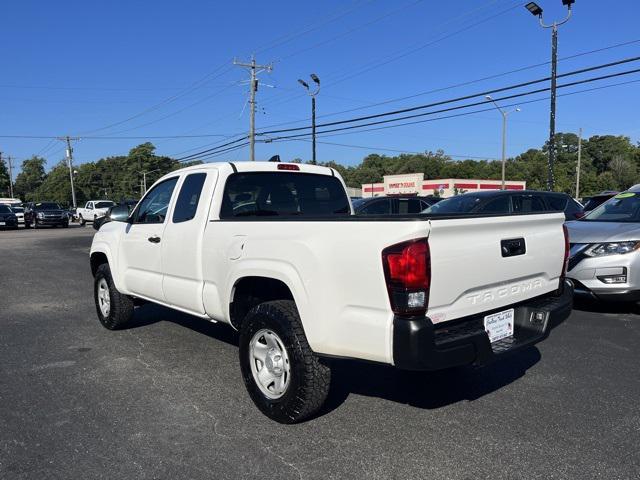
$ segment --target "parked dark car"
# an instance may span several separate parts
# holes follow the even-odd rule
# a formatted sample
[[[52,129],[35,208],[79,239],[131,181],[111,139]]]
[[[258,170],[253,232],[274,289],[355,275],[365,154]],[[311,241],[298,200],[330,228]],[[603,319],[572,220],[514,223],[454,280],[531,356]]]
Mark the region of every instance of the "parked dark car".
[[[99,230],[102,225],[111,221],[116,218],[112,218],[112,213],[115,208],[119,215],[122,210],[117,207],[127,206],[127,210],[126,211],[130,214],[137,204],[139,200],[126,200],[121,202],[117,205],[110,207],[105,215],[101,217],[96,218],[92,224],[92,225],[95,230]],[[117,220],[123,220],[118,218]]]
[[[9,228],[14,229],[18,229],[18,218],[8,206],[4,205],[0,205],[0,229]]]
[[[56,202],[30,202],[25,205],[24,217],[25,221],[25,227],[29,229],[32,225],[35,229],[44,226],[60,226],[66,229],[69,225],[69,216],[68,211],[64,209]]]
[[[507,213],[540,213],[554,211],[564,211],[566,221],[580,219],[584,214],[582,206],[567,194],[562,193],[535,191],[498,191],[472,192],[448,198],[426,209],[424,213],[452,214],[463,213],[492,213],[496,214]]]
[[[419,213],[439,201],[441,198],[430,196],[423,197],[415,196],[384,196],[365,198],[353,201],[353,205],[356,215],[397,215]]]
[[[619,193],[620,192],[614,191],[604,191],[599,194],[589,197],[584,203],[584,213],[589,212],[593,210],[597,207],[605,202]]]

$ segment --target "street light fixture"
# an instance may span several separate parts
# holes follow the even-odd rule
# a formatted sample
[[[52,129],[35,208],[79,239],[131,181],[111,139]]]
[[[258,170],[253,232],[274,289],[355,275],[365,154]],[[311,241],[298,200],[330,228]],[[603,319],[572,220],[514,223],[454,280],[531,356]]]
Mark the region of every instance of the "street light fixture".
[[[503,118],[502,139],[502,175],[501,190],[505,190],[505,178],[506,156],[506,142],[507,122],[507,118],[509,114],[516,112],[520,112],[521,110],[518,106],[514,110],[506,111],[501,108],[489,94],[484,97],[491,102],[501,114]]]
[[[531,14],[538,17],[541,27],[546,28],[551,28],[552,32],[551,86],[550,119],[548,170],[548,177],[547,186],[549,191],[552,191],[554,187],[554,178],[553,169],[556,155],[555,142],[556,93],[557,87],[557,35],[558,27],[566,22],[571,18],[572,12],[572,6],[576,0],[562,0],[562,4],[567,7],[568,11],[567,16],[561,21],[555,21],[550,24],[545,24],[543,20],[543,9],[533,1],[524,6]]]
[[[315,119],[316,103],[315,96],[319,93],[320,89],[320,81],[319,77],[315,74],[311,72],[310,77],[315,84],[316,84],[316,88],[312,90],[309,84],[302,79],[298,79],[298,82],[306,89],[308,94],[311,96],[312,118],[312,164],[316,164],[316,123]]]
[[[534,2],[531,2],[527,4],[526,3],[525,8],[530,11],[532,15],[537,16],[541,16],[543,13],[543,9]]]

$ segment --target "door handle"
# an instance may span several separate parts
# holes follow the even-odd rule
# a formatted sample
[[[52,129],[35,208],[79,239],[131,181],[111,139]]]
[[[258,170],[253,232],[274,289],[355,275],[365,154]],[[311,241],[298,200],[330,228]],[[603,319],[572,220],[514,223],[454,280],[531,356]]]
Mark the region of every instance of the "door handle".
[[[148,238],[148,241],[152,243],[160,243],[161,239],[161,238],[157,236],[153,236]]]

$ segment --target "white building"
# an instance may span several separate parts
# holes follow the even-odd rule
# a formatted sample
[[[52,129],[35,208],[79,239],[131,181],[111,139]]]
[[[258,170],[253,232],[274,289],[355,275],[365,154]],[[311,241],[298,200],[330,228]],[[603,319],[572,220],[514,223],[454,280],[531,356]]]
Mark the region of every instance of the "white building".
[[[362,198],[377,196],[407,194],[412,194],[420,196],[432,195],[437,191],[441,197],[449,197],[454,195],[456,190],[466,192],[493,190],[501,190],[501,180],[459,179],[450,178],[446,179],[424,180],[424,173],[416,173],[412,174],[388,175],[383,177],[384,181],[380,183],[362,184]],[[509,190],[526,190],[526,181],[505,181],[505,188]]]

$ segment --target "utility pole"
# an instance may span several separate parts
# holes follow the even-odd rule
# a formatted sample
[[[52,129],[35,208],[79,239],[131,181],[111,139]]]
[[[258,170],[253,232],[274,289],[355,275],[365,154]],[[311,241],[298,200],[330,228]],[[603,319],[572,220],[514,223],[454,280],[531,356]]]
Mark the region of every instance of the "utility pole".
[[[576,172],[576,185],[575,198],[578,199],[579,197],[580,178],[581,162],[581,156],[582,134],[582,128],[579,129],[578,142],[577,167]]]
[[[272,64],[266,65],[260,65],[256,64],[255,57],[253,55],[250,63],[237,62],[235,59],[233,64],[237,66],[248,68],[250,71],[250,78],[249,82],[250,90],[250,100],[249,98],[250,114],[249,140],[250,152],[250,160],[255,162],[255,122],[256,102],[255,98],[259,83],[257,76],[260,73],[264,71],[271,72],[273,68]]]
[[[73,149],[71,143],[72,141],[76,141],[80,139],[79,137],[74,137],[67,136],[63,137],[58,137],[58,140],[64,141],[67,145],[66,152],[67,162],[69,170],[72,197],[73,209],[77,208],[76,196],[75,193],[74,180],[73,167],[72,163],[73,159]]]
[[[572,5],[576,0],[562,0],[563,5],[567,6],[568,12],[564,20],[560,21],[555,21],[551,24],[545,24],[543,21],[543,11],[541,7],[534,2],[527,3],[525,7],[532,15],[537,16],[541,27],[546,28],[551,28],[552,32],[551,71],[551,78],[550,113],[549,136],[548,176],[547,186],[549,191],[553,191],[554,185],[554,174],[553,169],[556,156],[555,131],[556,109],[557,71],[557,43],[558,27],[566,22],[571,18],[572,12]]]

